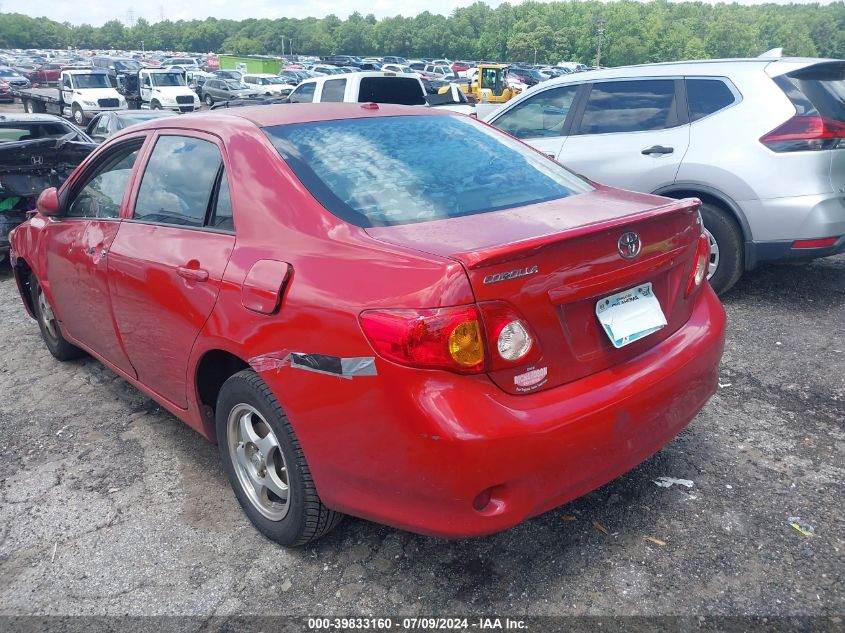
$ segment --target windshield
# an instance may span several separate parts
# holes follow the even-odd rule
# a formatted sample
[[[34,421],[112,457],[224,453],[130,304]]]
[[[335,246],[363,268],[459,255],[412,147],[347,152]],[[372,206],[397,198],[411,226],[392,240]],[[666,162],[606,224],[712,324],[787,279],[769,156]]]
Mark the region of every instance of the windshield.
[[[185,86],[186,84],[183,76],[179,73],[149,73],[154,86],[168,87],[175,86]]]
[[[11,69],[0,69],[0,77],[20,77],[19,73]]]
[[[93,74],[86,74],[72,75],[72,81],[75,88],[81,89],[111,88],[108,77],[105,73],[95,73]]]
[[[506,208],[530,205],[592,190],[591,186],[553,161],[503,134],[468,117],[428,115],[333,120],[268,127],[264,131],[291,169],[323,206],[343,220],[362,227],[412,223],[488,212]]]

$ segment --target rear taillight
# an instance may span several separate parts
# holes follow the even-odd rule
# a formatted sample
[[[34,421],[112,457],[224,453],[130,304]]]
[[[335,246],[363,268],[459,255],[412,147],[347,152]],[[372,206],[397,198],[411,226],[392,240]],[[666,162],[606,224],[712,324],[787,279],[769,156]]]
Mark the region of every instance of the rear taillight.
[[[706,277],[710,258],[710,249],[709,238],[703,233],[698,240],[694,264],[687,283],[685,293],[685,297],[702,284]]]
[[[513,308],[503,302],[493,301],[470,306],[416,310],[371,310],[363,312],[360,317],[363,330],[376,352],[385,358],[403,365],[429,369],[441,369],[466,374],[474,374],[522,365],[539,357],[538,347],[529,327]]]
[[[845,147],[845,123],[819,116],[795,116],[759,139],[760,142],[773,151],[781,153],[786,152],[824,150]]]
[[[505,369],[531,362],[539,357],[539,348],[528,324],[509,304],[501,301],[488,301],[479,304],[490,349],[489,358],[489,365],[491,370]]]
[[[485,368],[485,344],[481,330],[480,317],[476,306],[420,310],[377,310],[365,311],[360,315],[362,328],[376,351],[385,358],[404,365],[434,369],[444,369],[460,373],[482,373]]]

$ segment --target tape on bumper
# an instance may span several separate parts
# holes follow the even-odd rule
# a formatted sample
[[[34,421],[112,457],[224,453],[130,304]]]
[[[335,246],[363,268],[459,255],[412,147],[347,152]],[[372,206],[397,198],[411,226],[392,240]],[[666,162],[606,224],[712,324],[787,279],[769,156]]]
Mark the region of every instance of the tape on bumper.
[[[311,354],[295,352],[277,352],[251,358],[248,363],[256,372],[279,370],[287,364],[292,368],[349,379],[354,377],[371,376],[377,376],[374,357],[351,357],[347,358],[318,354]]]

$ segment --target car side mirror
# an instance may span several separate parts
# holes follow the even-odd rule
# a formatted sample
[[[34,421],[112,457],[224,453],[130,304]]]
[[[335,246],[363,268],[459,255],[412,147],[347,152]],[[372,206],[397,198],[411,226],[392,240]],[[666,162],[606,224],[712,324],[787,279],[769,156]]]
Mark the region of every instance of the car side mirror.
[[[39,213],[44,216],[51,217],[58,216],[61,212],[57,189],[54,187],[43,190],[37,200],[36,207]]]

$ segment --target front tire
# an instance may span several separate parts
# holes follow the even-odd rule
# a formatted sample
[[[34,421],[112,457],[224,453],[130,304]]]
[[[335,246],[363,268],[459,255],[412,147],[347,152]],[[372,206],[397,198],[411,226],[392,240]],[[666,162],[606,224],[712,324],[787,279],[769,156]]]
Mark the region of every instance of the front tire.
[[[77,104],[72,107],[72,116],[74,121],[77,125],[81,127],[85,126],[86,122],[86,117],[83,111]]]
[[[726,292],[736,284],[744,271],[743,242],[741,229],[731,215],[721,207],[704,202],[701,206],[701,213],[704,225],[704,229],[711,243],[711,256],[708,271],[708,278],[713,289],[720,295]]]
[[[162,108],[161,104],[157,101],[153,101],[151,104],[151,109],[154,110],[161,110]]]
[[[62,334],[57,320],[42,288],[34,274],[31,273],[29,283],[33,306],[43,341],[50,352],[57,360],[62,361],[75,360],[85,355],[84,351],[67,341]]]
[[[272,540],[284,546],[300,546],[323,536],[333,529],[344,516],[327,508],[319,498],[306,460],[297,438],[284,412],[272,392],[253,370],[244,370],[228,378],[218,396],[215,416],[218,445],[224,469],[241,507],[259,531]]]
[[[214,105],[214,101],[210,94],[206,94],[204,99],[206,104],[209,108]]]

